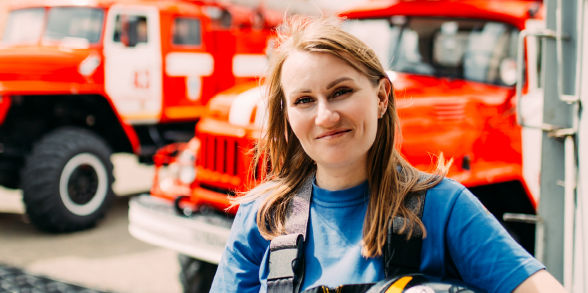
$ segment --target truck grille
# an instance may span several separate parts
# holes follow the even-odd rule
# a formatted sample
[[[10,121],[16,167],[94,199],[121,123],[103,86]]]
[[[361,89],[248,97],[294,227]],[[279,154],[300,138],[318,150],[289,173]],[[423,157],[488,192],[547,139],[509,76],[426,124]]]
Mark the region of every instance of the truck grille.
[[[205,133],[200,133],[199,137],[201,141],[201,153],[200,153],[198,165],[206,169],[217,172],[235,176],[241,173],[240,167],[241,168],[239,152],[240,147],[239,144],[239,139],[225,136],[212,135]]]

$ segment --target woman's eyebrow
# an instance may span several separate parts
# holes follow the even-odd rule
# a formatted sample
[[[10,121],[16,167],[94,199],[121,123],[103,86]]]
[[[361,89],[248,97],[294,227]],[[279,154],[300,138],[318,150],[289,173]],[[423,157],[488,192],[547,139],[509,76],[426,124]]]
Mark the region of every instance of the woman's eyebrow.
[[[344,82],[342,81],[352,80],[352,78],[348,77],[341,77],[329,83],[326,88],[327,90],[333,87],[339,83]]]
[[[293,90],[290,94],[289,96],[293,96],[297,94],[302,94],[309,93],[313,92],[309,89],[300,89],[296,90]]]
[[[341,77],[329,83],[326,88],[327,90],[330,89],[340,83],[344,81],[350,80],[354,80],[352,78],[348,77]],[[296,89],[298,90],[293,90],[291,93],[291,95],[303,93],[310,93],[313,91],[309,89]]]

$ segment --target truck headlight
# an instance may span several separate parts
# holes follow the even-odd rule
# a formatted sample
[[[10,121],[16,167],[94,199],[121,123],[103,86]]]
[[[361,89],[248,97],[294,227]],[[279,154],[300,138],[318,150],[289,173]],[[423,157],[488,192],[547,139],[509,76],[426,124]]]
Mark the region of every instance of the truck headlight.
[[[80,64],[78,68],[78,72],[82,75],[86,77],[88,77],[92,75],[100,64],[101,60],[99,56],[97,55],[91,54],[83,60]]]
[[[197,138],[193,138],[187,143],[176,143],[168,145],[158,150],[154,156],[154,160],[156,167],[156,179],[154,183],[162,192],[173,195],[186,195],[190,194],[190,186],[196,179],[197,174],[196,163],[196,158],[199,151],[200,142]]]
[[[177,162],[179,166],[178,173],[178,178],[182,183],[187,184],[191,184],[195,180],[196,176],[195,162],[196,158],[195,158],[194,154],[192,154],[190,150],[185,150],[180,153]]]
[[[196,177],[196,171],[194,167],[195,166],[185,166],[180,169],[179,178],[179,180],[183,183],[187,184],[191,184],[194,180]]]

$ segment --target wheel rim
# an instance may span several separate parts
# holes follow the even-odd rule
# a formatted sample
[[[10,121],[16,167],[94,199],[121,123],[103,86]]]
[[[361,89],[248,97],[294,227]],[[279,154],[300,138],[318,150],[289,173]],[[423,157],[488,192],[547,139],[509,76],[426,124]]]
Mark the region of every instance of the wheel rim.
[[[107,171],[104,165],[95,155],[88,153],[82,153],[73,157],[68,161],[63,170],[60,177],[59,191],[62,201],[67,209],[74,214],[81,216],[86,216],[96,211],[102,204],[107,195],[108,185],[108,178]]]

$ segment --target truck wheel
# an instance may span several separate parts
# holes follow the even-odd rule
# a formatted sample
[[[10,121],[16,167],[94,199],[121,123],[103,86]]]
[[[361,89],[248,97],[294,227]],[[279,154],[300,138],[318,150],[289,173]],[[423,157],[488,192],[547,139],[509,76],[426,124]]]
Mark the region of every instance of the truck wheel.
[[[55,130],[44,137],[34,145],[32,152],[28,157],[22,171],[21,184],[26,211],[32,223],[42,230],[50,232],[68,232],[86,229],[94,226],[104,215],[110,201],[113,196],[111,186],[114,180],[112,172],[114,167],[110,161],[111,151],[107,144],[99,137],[87,130],[79,128],[67,127]]]
[[[179,254],[178,257],[180,268],[180,281],[182,285],[184,293],[192,293],[209,292],[217,267],[217,265],[202,261],[196,259],[187,255]]]

